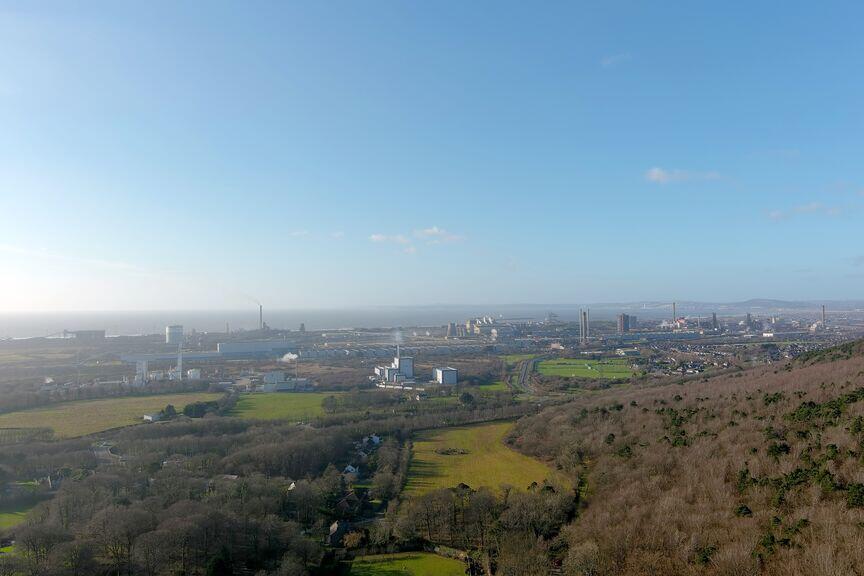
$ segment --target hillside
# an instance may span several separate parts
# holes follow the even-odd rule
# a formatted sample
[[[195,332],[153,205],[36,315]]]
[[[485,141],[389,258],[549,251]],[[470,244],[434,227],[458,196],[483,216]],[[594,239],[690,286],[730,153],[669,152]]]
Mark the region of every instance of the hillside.
[[[563,555],[566,573],[591,575],[614,574],[820,575],[853,574],[852,567],[864,564],[864,358],[860,341],[788,364],[770,366],[690,383],[627,391],[603,391],[521,420],[513,434],[516,445],[528,454],[554,458],[562,470],[588,480],[582,511],[564,532],[569,548]]]

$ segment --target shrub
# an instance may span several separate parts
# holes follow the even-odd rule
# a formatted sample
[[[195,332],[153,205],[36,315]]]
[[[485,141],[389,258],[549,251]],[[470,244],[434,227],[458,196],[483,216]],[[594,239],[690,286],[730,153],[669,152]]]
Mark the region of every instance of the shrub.
[[[773,442],[769,446],[767,451],[768,455],[772,457],[775,461],[778,461],[780,456],[789,454],[791,449],[789,445],[785,443],[780,443]]]
[[[864,507],[864,484],[858,483],[852,483],[847,486],[846,501],[848,507],[853,508]]]
[[[632,455],[632,450],[629,445],[625,445],[616,451],[616,455],[623,458],[630,458]]]
[[[696,563],[702,565],[706,565],[710,563],[712,555],[717,551],[717,547],[713,545],[709,545],[707,546],[701,547],[696,550],[695,559]]]
[[[763,398],[764,406],[768,406],[772,404],[780,402],[784,397],[783,392],[777,392],[773,394],[765,394]]]

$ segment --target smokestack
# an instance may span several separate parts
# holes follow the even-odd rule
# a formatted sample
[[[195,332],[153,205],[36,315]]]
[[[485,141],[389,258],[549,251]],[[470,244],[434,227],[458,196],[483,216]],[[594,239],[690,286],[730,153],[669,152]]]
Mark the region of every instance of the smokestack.
[[[263,305],[259,304],[259,330],[263,330]]]
[[[826,324],[826,308],[824,304],[823,304],[821,308],[821,314],[823,326]]]
[[[677,322],[677,306],[676,302],[672,302],[673,320],[673,324]]]

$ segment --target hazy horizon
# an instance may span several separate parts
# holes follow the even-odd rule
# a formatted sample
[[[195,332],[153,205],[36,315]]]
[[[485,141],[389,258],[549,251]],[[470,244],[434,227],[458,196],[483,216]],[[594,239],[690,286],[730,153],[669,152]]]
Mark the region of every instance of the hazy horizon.
[[[550,313],[555,313],[562,321],[576,321],[581,307],[590,308],[592,320],[613,321],[621,311],[634,314],[640,319],[653,321],[669,317],[672,302],[634,302],[608,303],[509,304],[482,304],[403,306],[374,306],[343,308],[294,309],[264,308],[264,319],[271,328],[297,330],[302,322],[308,330],[322,330],[356,328],[386,328],[430,326],[441,326],[451,322],[461,322],[468,318],[490,315],[497,318],[543,320]],[[259,317],[257,306],[236,309],[126,310],[33,311],[0,312],[0,338],[25,338],[58,335],[64,330],[99,329],[111,336],[121,335],[162,334],[166,325],[181,324],[187,332],[224,332],[227,324],[232,331],[257,329]],[[772,314],[782,310],[791,315],[813,315],[819,312],[819,304],[815,302],[791,302],[759,299],[741,302],[708,302],[678,301],[678,313],[686,316],[709,318],[711,311],[723,316],[740,316],[748,312]],[[864,305],[862,301],[822,301],[829,306],[829,314],[860,311]]]

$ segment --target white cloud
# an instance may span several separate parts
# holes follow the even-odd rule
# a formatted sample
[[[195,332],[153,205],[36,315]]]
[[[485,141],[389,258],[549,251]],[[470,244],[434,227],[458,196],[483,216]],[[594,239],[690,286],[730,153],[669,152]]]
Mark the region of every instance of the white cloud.
[[[411,244],[411,240],[405,236],[401,234],[393,235],[388,235],[376,233],[369,236],[370,241],[377,243],[393,243],[400,244],[404,245]]]
[[[720,174],[714,171],[704,172],[694,172],[677,169],[666,169],[658,167],[653,167],[646,171],[644,176],[646,180],[653,183],[664,184],[673,182],[692,181],[699,181],[716,180],[720,178]]]
[[[600,65],[604,68],[612,68],[618,65],[628,61],[632,59],[631,53],[627,52],[622,53],[614,54],[604,56],[600,61]]]
[[[334,239],[340,239],[344,237],[345,235],[343,231],[333,231],[335,232],[331,232],[330,237]]]
[[[427,240],[427,244],[432,244],[449,243],[461,241],[464,238],[460,235],[451,233],[444,229],[437,226],[432,226],[432,227],[414,231],[415,237]]]
[[[291,238],[292,237],[304,237],[309,235],[309,231],[307,230],[295,230],[290,233]]]
[[[432,245],[450,243],[461,241],[464,237],[458,234],[457,235],[435,225],[430,227],[421,229],[414,230],[411,236],[407,236],[403,234],[395,234],[391,235],[380,233],[376,233],[369,236],[369,240],[374,243],[388,243],[402,246],[402,252],[409,254],[417,254],[417,248],[414,241],[421,241],[428,245]]]

